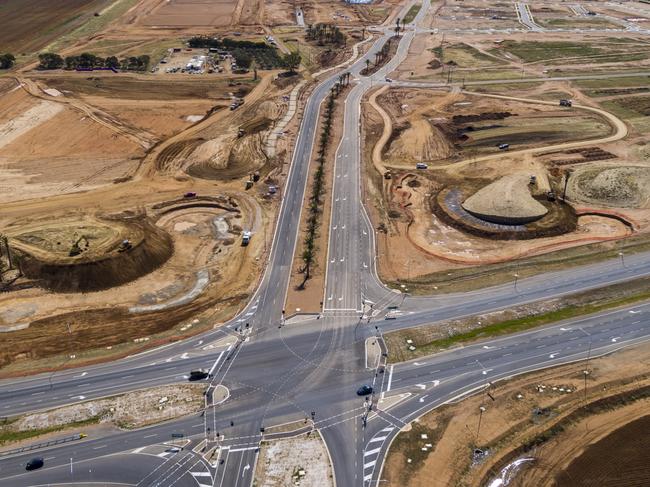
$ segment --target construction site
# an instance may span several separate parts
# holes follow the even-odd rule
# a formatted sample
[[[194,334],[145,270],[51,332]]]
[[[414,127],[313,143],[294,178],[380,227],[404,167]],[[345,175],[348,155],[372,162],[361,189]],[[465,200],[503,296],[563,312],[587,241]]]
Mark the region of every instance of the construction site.
[[[228,320],[248,299],[258,283],[270,245],[281,186],[287,173],[292,141],[296,134],[296,105],[302,74],[285,75],[282,66],[262,66],[236,74],[231,68],[209,74],[202,64],[205,77],[186,72],[41,69],[35,54],[26,53],[18,68],[0,77],[0,167],[3,211],[0,217],[0,331],[4,334],[0,351],[0,373],[4,376],[104,360],[194,334]],[[44,38],[33,46],[72,55],[84,51],[106,56],[149,55],[157,67],[161,59],[180,59],[184,66],[201,61],[202,50],[187,48],[188,37],[220,32],[240,39],[233,27],[247,25],[245,39],[260,40],[265,10],[255,3],[205,5],[185,2],[113,2],[99,18],[106,24],[72,26],[55,40]],[[283,54],[279,46],[268,43],[267,52]],[[19,42],[21,34],[17,24],[12,39]],[[67,48],[56,43],[74,38]]]
[[[602,80],[570,80],[572,76],[580,77],[582,69],[602,63],[602,69],[629,69],[649,62],[644,40],[632,37],[606,40],[597,36],[579,39],[563,33],[545,35],[544,41],[521,40],[515,35],[497,40],[479,33],[463,40],[450,36],[416,35],[407,60],[390,75],[394,83],[411,80],[433,84],[429,87],[385,86],[370,92],[363,107],[366,126],[364,136],[367,182],[366,203],[378,233],[379,272],[382,278],[396,286],[406,283],[413,292],[432,292],[445,275],[470,275],[474,266],[527,266],[530,259],[550,254],[593,252],[596,244],[608,248],[648,232],[650,209],[644,183],[649,166],[647,115],[643,115],[647,80],[633,76]],[[543,82],[545,76],[559,76],[567,72],[568,80]],[[481,14],[464,4],[463,15],[481,18]],[[449,89],[444,84],[462,80],[462,86]],[[510,280],[516,271],[510,270],[501,279]],[[535,82],[518,81],[535,75]],[[488,11],[499,18],[498,8]],[[445,20],[436,15],[437,26]]]

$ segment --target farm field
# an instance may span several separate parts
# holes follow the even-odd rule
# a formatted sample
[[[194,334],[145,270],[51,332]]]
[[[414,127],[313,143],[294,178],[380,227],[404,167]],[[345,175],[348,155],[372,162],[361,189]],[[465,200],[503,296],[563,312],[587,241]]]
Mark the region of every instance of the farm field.
[[[54,2],[47,0],[4,0],[0,5],[0,45],[4,51],[19,53],[28,53],[36,51],[62,35],[70,32],[91,18],[95,12],[99,12],[111,4],[112,0],[58,0]]]

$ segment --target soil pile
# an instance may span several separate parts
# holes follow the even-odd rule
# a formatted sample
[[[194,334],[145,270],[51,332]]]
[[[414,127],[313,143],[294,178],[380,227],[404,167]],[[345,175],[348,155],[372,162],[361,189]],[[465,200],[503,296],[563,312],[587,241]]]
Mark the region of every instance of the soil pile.
[[[467,199],[462,205],[465,210],[478,218],[491,222],[505,224],[519,224],[531,222],[540,219],[549,211],[542,204],[533,198],[528,188],[528,182],[529,176],[525,174],[514,174],[505,176],[483,188]]]
[[[49,251],[47,242],[41,242],[39,238],[24,234],[10,241],[18,256],[23,273],[26,277],[34,280],[41,287],[58,292],[86,292],[102,290],[121,285],[136,279],[154,270],[170,258],[173,252],[173,245],[171,236],[144,218],[126,223],[120,222],[114,226],[119,229],[105,240],[98,251],[85,251],[94,246],[93,236],[85,236],[73,245],[81,250],[75,255]],[[129,244],[125,246],[122,241],[128,237]]]
[[[444,133],[437,125],[424,118],[415,118],[403,128],[397,127],[395,128],[391,137],[392,141],[388,147],[386,154],[389,160],[396,160],[406,163],[410,163],[414,164],[418,162],[445,159],[452,156],[454,152],[453,146]]]
[[[569,186],[567,192],[569,199],[580,202],[602,206],[636,208],[645,208],[649,206],[650,200],[650,167],[636,166],[619,167],[615,166],[601,166],[599,167],[588,167],[575,170],[569,179]]]

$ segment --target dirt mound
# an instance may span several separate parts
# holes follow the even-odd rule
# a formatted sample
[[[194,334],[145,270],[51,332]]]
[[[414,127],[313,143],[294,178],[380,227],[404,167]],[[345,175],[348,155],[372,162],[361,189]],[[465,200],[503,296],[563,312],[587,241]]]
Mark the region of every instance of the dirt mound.
[[[650,205],[650,167],[638,166],[602,166],[576,169],[570,177],[567,192],[568,198],[574,201],[608,207],[646,208]]]
[[[453,153],[453,146],[443,132],[438,126],[423,118],[417,118],[403,127],[396,127],[391,137],[391,141],[387,148],[386,155],[390,160],[399,160],[405,163],[412,163],[449,158]]]
[[[127,222],[98,222],[76,225],[71,224],[63,225],[59,228],[40,228],[20,234],[10,240],[12,249],[16,252],[23,272],[26,277],[34,280],[38,286],[57,292],[86,292],[102,290],[129,282],[154,270],[166,261],[173,254],[173,244],[170,236],[145,218],[138,218]],[[130,243],[126,246],[122,243],[126,238]]]
[[[483,188],[463,202],[462,206],[465,210],[479,218],[491,222],[505,224],[520,224],[534,221],[544,216],[548,211],[543,205],[533,198],[528,188],[528,182],[529,176],[525,174],[515,174],[506,176]]]

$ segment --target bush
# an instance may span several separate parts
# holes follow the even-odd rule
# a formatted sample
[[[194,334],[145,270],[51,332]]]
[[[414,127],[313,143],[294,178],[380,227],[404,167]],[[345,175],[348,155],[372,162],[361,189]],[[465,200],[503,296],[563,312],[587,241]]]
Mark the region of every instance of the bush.
[[[0,69],[7,69],[11,68],[14,64],[15,62],[15,58],[12,54],[8,53],[7,53],[0,55]]]

